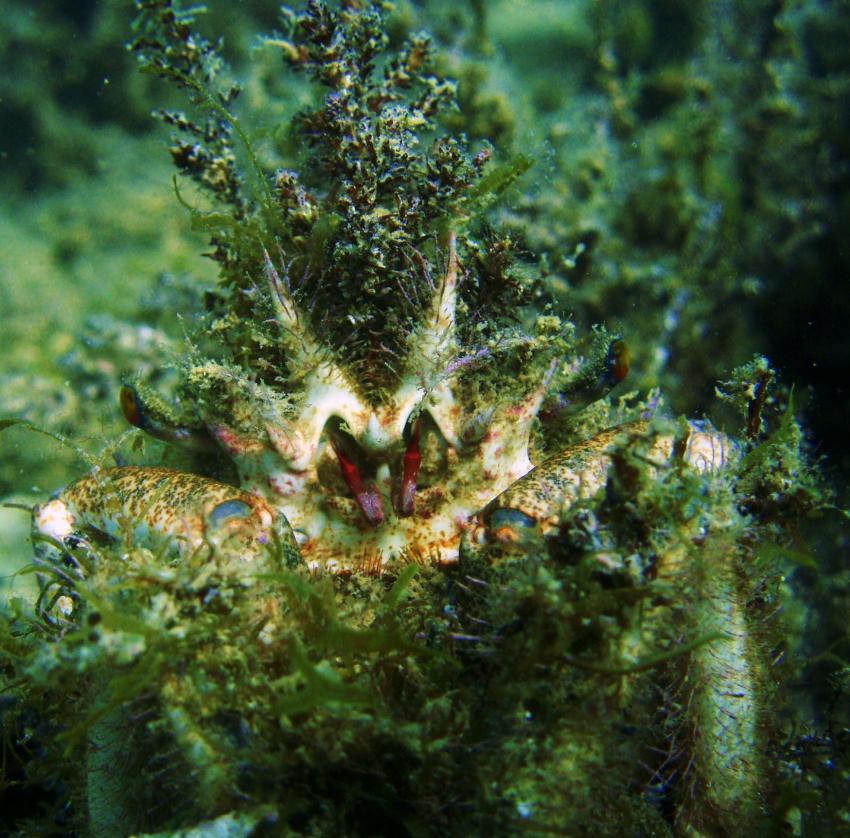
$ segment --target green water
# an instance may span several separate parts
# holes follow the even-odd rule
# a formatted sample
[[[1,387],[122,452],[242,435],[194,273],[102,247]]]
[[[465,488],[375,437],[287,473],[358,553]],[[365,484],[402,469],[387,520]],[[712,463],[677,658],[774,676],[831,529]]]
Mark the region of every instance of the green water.
[[[431,32],[438,46],[437,72],[458,79],[459,109],[444,117],[448,131],[465,134],[474,152],[491,143],[496,163],[526,154],[535,164],[491,211],[491,223],[517,242],[523,276],[542,278],[531,306],[571,316],[581,334],[600,322],[626,338],[633,356],[628,388],[641,395],[659,387],[667,413],[710,417],[733,431],[734,414],[713,401],[715,384],[757,352],[770,356],[787,394],[792,387],[826,485],[846,504],[848,453],[844,437],[850,345],[847,339],[848,205],[850,23],[840,2],[705,2],[481,1],[396,3],[388,22],[392,45],[420,27]],[[206,241],[174,194],[168,132],[149,113],[160,107],[183,107],[179,94],[137,70],[135,57],[125,50],[133,11],[126,2],[28,3],[10,0],[0,26],[0,291],[0,418],[22,418],[69,440],[68,446],[19,426],[0,433],[0,499],[27,507],[113,455],[155,459],[160,449],[134,450],[117,406],[117,391],[126,373],[139,369],[169,385],[167,368],[183,351],[198,302],[217,279]],[[840,513],[829,511],[797,526],[799,554],[814,555],[817,569],[787,565],[788,654],[797,653],[798,670],[788,689],[807,748],[822,742],[844,772],[849,758],[827,734],[848,724],[847,533]],[[201,25],[209,37],[224,33],[224,54],[244,88],[236,107],[265,164],[298,168],[306,152],[280,126],[316,92],[283,69],[278,54],[257,37],[275,26],[277,4],[256,0],[239,4],[211,3]],[[17,508],[0,508],[0,598],[34,595],[34,576],[12,576],[29,562],[28,513]],[[810,779],[820,806],[828,806],[835,789],[815,770]],[[179,194],[196,207],[205,200],[184,177]]]

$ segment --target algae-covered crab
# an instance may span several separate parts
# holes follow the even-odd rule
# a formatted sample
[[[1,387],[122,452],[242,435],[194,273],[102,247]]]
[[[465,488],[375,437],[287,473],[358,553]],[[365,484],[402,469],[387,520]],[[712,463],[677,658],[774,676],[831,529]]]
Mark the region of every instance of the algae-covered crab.
[[[299,406],[268,416],[269,394],[245,395],[228,405],[215,404],[212,417],[205,417],[203,401],[196,408],[203,428],[167,427],[132,386],[123,387],[121,399],[126,417],[137,427],[176,442],[197,440],[204,432],[224,449],[236,465],[241,491],[210,479],[159,468],[122,467],[96,471],[36,510],[34,521],[38,533],[60,542],[81,540],[85,528],[154,541],[172,541],[185,552],[210,544],[236,550],[248,560],[263,550],[273,534],[296,541],[301,558],[314,568],[379,572],[395,558],[445,565],[459,561],[461,540],[516,539],[521,531],[539,527],[543,535],[557,525],[559,513],[581,497],[592,497],[605,483],[607,451],[619,429],[611,429],[554,454],[535,467],[529,453],[531,432],[543,402],[570,399],[551,384],[557,361],[542,343],[543,360],[530,358],[522,385],[496,378],[484,396],[464,382],[464,366],[476,361],[474,350],[460,347],[454,327],[459,271],[454,238],[450,236],[446,266],[426,307],[422,324],[411,334],[403,374],[395,389],[372,400],[364,397],[351,373],[322,356],[325,350],[265,253],[267,288],[288,354],[306,372],[298,390],[285,395]],[[678,456],[703,472],[722,468],[732,444],[718,433],[694,424],[684,434]],[[621,339],[613,339],[597,370],[583,371],[582,391],[592,375],[590,391],[600,396],[627,374],[627,351]],[[662,437],[651,453],[666,461],[673,454],[674,438]],[[635,422],[619,430],[638,435],[649,423]],[[189,378],[209,372],[206,368],[189,368]],[[241,427],[239,416],[251,417]]]
[[[287,63],[330,88],[319,109],[295,115],[294,130],[310,149],[298,162],[302,172],[267,166],[276,149],[256,150],[232,112],[237,89],[222,82],[214,48],[191,32],[190,18],[165,2],[142,2],[134,45],[146,69],[176,81],[200,112],[200,121],[169,111],[162,118],[183,133],[171,150],[177,166],[214,198],[215,209],[192,210],[197,224],[209,233],[223,281],[181,367],[182,383],[171,404],[138,381],[128,382],[119,396],[126,419],[148,433],[191,451],[201,464],[224,452],[236,468],[234,483],[158,467],[128,466],[94,471],[34,510],[36,539],[82,578],[78,562],[105,535],[190,558],[225,555],[261,567],[269,551],[282,551],[288,565],[349,575],[395,576],[404,565],[440,565],[468,581],[473,567],[540,561],[591,542],[593,576],[625,580],[620,604],[580,618],[558,664],[604,675],[619,685],[610,702],[626,717],[632,704],[647,718],[648,690],[668,687],[641,677],[670,661],[688,658],[678,693],[684,755],[669,753],[659,764],[686,763],[673,821],[683,832],[751,822],[761,810],[768,785],[764,748],[767,643],[751,624],[752,582],[742,570],[745,529],[725,473],[740,457],[736,445],[705,422],[655,423],[647,409],[634,415],[601,408],[583,425],[578,412],[603,398],[628,372],[628,353],[622,340],[599,331],[580,361],[571,325],[530,305],[535,282],[512,264],[510,242],[479,223],[491,203],[528,165],[523,159],[488,171],[489,149],[470,157],[459,140],[434,134],[436,113],[453,95],[453,85],[427,73],[431,47],[425,36],[414,36],[388,58],[378,5],[344,4],[340,11],[312,1],[302,13],[285,12],[283,33],[266,41]],[[668,503],[700,507],[662,540],[645,529],[649,515],[638,498],[672,476],[697,489]],[[587,627],[614,635],[619,668],[579,657]],[[589,775],[606,763],[597,746],[579,749],[562,740],[558,759]],[[624,557],[606,540],[620,524],[662,550]],[[61,573],[60,621],[75,622],[72,575]],[[592,526],[595,505],[609,506],[608,530]],[[162,689],[166,708],[178,692],[176,670]],[[257,643],[275,637],[276,617],[267,615]],[[559,814],[549,812],[546,829],[559,827]],[[89,781],[104,774],[102,765],[89,769]],[[561,581],[547,595],[563,596]]]

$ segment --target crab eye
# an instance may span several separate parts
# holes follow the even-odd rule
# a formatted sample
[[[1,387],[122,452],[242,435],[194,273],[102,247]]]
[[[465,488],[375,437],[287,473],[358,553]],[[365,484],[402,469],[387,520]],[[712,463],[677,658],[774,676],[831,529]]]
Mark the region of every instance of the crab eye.
[[[577,374],[557,396],[558,402],[555,411],[565,411],[568,415],[576,413],[604,396],[627,377],[630,367],[630,351],[625,341],[619,337],[615,337],[605,346],[599,345],[594,349]]]

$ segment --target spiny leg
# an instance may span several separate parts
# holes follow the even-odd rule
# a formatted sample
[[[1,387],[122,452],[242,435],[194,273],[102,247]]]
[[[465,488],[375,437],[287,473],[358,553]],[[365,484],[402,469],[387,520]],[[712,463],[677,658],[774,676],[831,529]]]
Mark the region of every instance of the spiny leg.
[[[647,436],[650,431],[650,422],[646,419],[605,430],[544,460],[489,503],[477,516],[465,539],[467,549],[474,549],[482,544],[519,542],[524,540],[524,530],[535,529],[544,537],[558,528],[561,511],[569,508],[578,500],[592,498],[605,486],[612,460],[611,453],[617,444]],[[688,421],[686,434],[682,437],[657,435],[644,458],[663,467],[677,458],[699,473],[713,473],[722,470],[729,460],[737,456],[733,442],[706,423]]]
[[[298,561],[298,549],[286,518],[257,496],[226,484],[195,475],[164,468],[122,467],[95,471],[69,486],[50,501],[35,508],[33,515],[33,533],[70,548],[85,541],[87,531],[92,531],[150,547],[171,544],[183,555],[207,547],[214,550],[224,550],[247,561],[259,558],[273,540],[277,541],[287,562]]]
[[[241,584],[243,575],[269,567],[261,563],[270,549],[288,566],[300,561],[298,549],[286,518],[257,496],[213,480],[163,468],[124,467],[96,471],[67,487],[55,498],[33,510],[33,535],[48,537],[49,543],[36,541],[36,550],[52,562],[44,567],[42,596],[38,612],[58,630],[81,620],[76,603],[76,580],[83,575],[83,568],[65,564],[87,552],[86,541],[94,530],[128,544],[168,548],[187,558],[197,553],[202,563],[212,551],[239,565],[222,575],[225,582]],[[138,803],[128,791],[126,779],[114,767],[126,763],[128,746],[139,730],[130,704],[114,700],[114,680],[107,669],[93,667],[85,755],[85,797],[92,834],[127,835],[127,824],[138,824]],[[257,638],[273,637],[279,604],[256,588],[251,601],[262,629]],[[173,727],[176,735],[195,728],[178,718]],[[172,592],[171,604],[180,602],[180,592]],[[205,564],[196,577],[207,580]],[[192,747],[201,747],[206,743],[196,737]],[[250,561],[254,568],[242,570],[241,563]],[[181,711],[172,707],[170,719]],[[134,585],[140,584],[137,570]]]
[[[758,815],[759,798],[767,784],[762,743],[765,717],[766,671],[764,654],[748,624],[744,549],[738,541],[743,529],[734,503],[716,502],[708,519],[698,514],[658,542],[663,548],[654,560],[657,584],[681,598],[685,642],[703,639],[677,661],[687,666],[677,671],[684,695],[682,713],[687,742],[690,790],[684,794],[678,823],[693,835],[718,826],[726,830],[736,823],[745,824]],[[680,463],[701,474],[719,474],[738,454],[733,442],[706,423],[689,422],[678,435],[662,434],[649,438],[650,422],[644,420],[607,431],[544,460],[485,507],[465,535],[464,554],[489,546],[497,552],[527,554],[545,549],[546,537],[558,534],[563,513],[580,500],[592,498],[606,486],[616,451],[639,446],[639,437],[649,439],[641,455],[655,473]],[[636,632],[624,632],[623,671],[657,649],[651,648],[673,629],[664,622],[675,612],[650,608],[642,614]],[[626,701],[631,692],[627,687],[620,693]]]

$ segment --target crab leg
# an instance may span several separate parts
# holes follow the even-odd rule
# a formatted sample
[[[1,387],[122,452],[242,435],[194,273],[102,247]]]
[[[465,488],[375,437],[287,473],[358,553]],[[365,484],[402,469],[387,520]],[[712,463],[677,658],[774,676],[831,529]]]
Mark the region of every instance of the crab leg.
[[[272,538],[277,538],[288,561],[297,557],[297,547],[287,520],[256,495],[207,478],[162,468],[123,467],[95,471],[68,487],[52,500],[34,509],[33,532],[70,547],[84,540],[86,531],[94,531],[153,547],[172,542],[181,554],[186,555],[204,547],[224,550],[245,560],[259,558]]]
[[[575,377],[557,396],[558,403],[554,413],[564,412],[568,414],[576,414],[608,393],[628,376],[630,365],[630,350],[624,340],[615,336],[607,345],[602,353],[597,353],[586,361]]]
[[[610,452],[615,442],[626,437],[637,438],[646,434],[650,422],[643,420],[606,430],[543,461],[485,506],[468,534],[467,541],[470,547],[488,542],[523,541],[523,531],[535,527],[545,536],[558,527],[560,513],[581,499],[591,498],[605,485],[611,460]],[[697,472],[706,473],[718,472],[735,453],[732,441],[705,423],[689,422],[687,438],[678,441],[669,435],[658,437],[647,455],[648,459],[662,464],[677,456]]]
[[[119,402],[123,415],[129,423],[150,435],[166,442],[179,444],[202,451],[209,451],[215,447],[211,438],[200,430],[183,426],[170,422],[162,410],[158,411],[156,402],[148,392],[147,400],[143,399],[135,386],[125,385],[120,389]]]
[[[706,824],[732,830],[734,823],[744,823],[757,806],[759,794],[765,784],[762,736],[765,709],[757,698],[765,693],[765,659],[748,629],[742,548],[736,539],[741,524],[714,516],[709,526],[698,516],[684,524],[657,561],[658,581],[682,593],[690,604],[684,611],[688,638],[708,638],[683,658],[687,666],[678,672],[686,698],[683,713],[690,739],[689,781],[700,789],[683,808],[683,819],[697,831]],[[645,434],[650,423],[642,421],[603,432],[544,461],[485,506],[466,535],[466,550],[488,543],[524,550],[540,549],[542,538],[558,529],[561,513],[580,499],[592,497],[606,485],[612,445],[626,434],[635,437]],[[690,422],[684,440],[662,435],[655,440],[646,458],[661,465],[677,458],[701,473],[718,473],[736,453],[733,443],[706,423]],[[664,635],[670,628],[657,625],[651,609],[642,615],[639,632],[645,636]]]
[[[645,429],[645,423],[637,423],[631,427],[611,429],[545,460],[499,495],[482,510],[469,534],[469,546],[491,542],[507,543],[524,541],[527,534],[532,529],[546,535],[558,526],[560,513],[579,499],[592,497],[604,486],[610,461],[607,452],[618,437],[625,432],[639,433]]]

